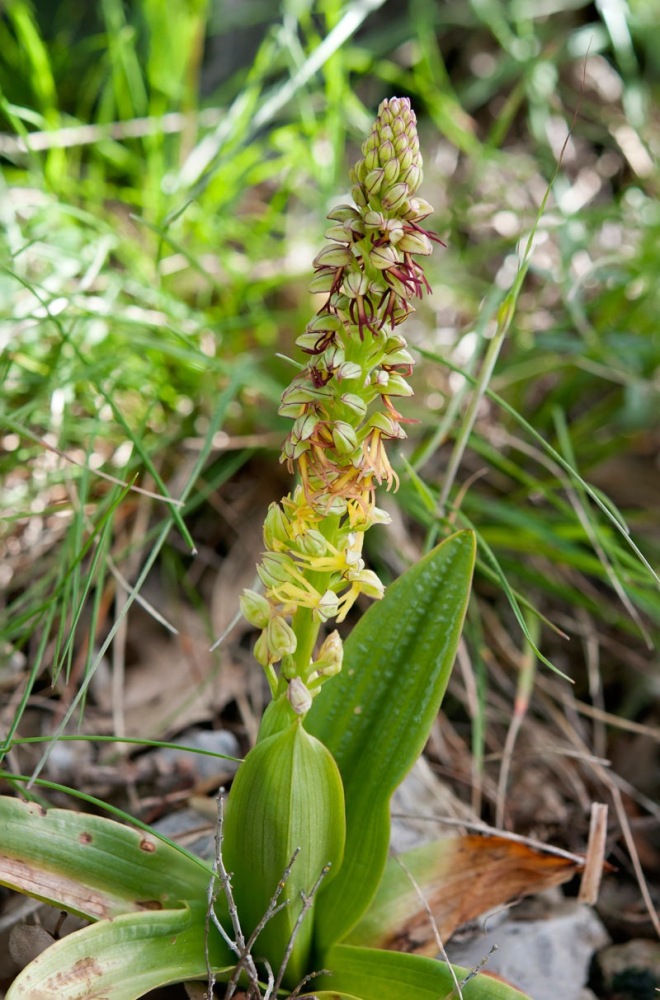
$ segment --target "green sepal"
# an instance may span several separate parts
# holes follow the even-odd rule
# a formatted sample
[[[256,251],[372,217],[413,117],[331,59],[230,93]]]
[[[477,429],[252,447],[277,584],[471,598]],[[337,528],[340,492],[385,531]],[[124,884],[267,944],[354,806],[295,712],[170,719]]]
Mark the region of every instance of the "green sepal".
[[[290,903],[268,922],[256,941],[253,955],[267,959],[274,970],[278,970],[302,906],[301,893],[310,893],[326,865],[332,865],[328,880],[341,864],[345,835],[344,797],[340,775],[332,756],[325,746],[305,731],[298,719],[288,728],[259,742],[248,755],[239,769],[229,794],[225,811],[223,855],[227,869],[233,873],[232,887],[243,930],[248,937],[262,919],[295,850],[301,848],[282,896]],[[311,949],[315,899],[299,929],[284,978],[284,985],[294,987],[307,972]]]
[[[335,880],[321,890],[316,918],[318,942],[322,951],[345,937],[371,903],[383,873],[387,857],[390,831],[389,803],[391,795],[423,750],[446,688],[457,649],[470,590],[475,554],[474,533],[464,530],[449,537],[389,587],[383,599],[370,607],[345,643],[342,673],[324,685],[306,718],[306,728],[330,749],[340,770],[345,790],[347,832],[343,866]]]
[[[123,914],[111,920],[103,920],[64,937],[43,952],[20,973],[7,992],[5,1000],[80,1000],[84,998],[110,997],[114,1000],[134,1000],[163,985],[194,979],[206,979],[208,973],[205,949],[206,906],[184,907],[177,909]],[[211,966],[219,976],[230,971],[235,961],[212,924],[208,936],[208,957]]]
[[[364,1000],[400,1000],[404,997],[413,997],[417,1000],[454,1000],[458,995],[450,966],[438,960],[410,954],[350,946],[340,944],[333,947],[323,958],[323,964],[332,975],[321,975],[315,982],[319,987],[352,993]],[[525,994],[485,974],[480,973],[465,981],[461,988],[463,1000],[531,1000]],[[460,984],[471,975],[471,970],[453,967],[455,977]]]

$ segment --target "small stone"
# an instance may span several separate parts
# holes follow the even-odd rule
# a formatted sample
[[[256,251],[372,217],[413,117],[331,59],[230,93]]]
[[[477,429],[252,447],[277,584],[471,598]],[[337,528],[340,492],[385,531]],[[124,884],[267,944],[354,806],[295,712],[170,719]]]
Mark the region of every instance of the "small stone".
[[[459,965],[475,968],[488,954],[491,947],[496,944],[497,949],[488,959],[486,969],[502,976],[535,1000],[581,1000],[582,989],[587,985],[588,973],[593,953],[607,941],[607,934],[595,912],[582,904],[567,900],[552,906],[544,920],[515,920],[516,909],[510,917],[492,931],[488,922],[483,934],[464,944],[450,942],[447,949],[450,960]]]
[[[657,1000],[660,983],[660,940],[634,939],[624,943],[607,947],[595,956],[591,986],[612,1000]]]
[[[174,742],[181,745],[182,749],[163,748],[156,752],[169,764],[176,764],[189,768],[199,781],[210,781],[216,776],[234,775],[239,763],[220,756],[209,756],[208,753],[241,758],[240,747],[234,734],[226,730],[207,730],[191,728],[179,736]],[[184,747],[207,751],[203,754],[192,753]]]

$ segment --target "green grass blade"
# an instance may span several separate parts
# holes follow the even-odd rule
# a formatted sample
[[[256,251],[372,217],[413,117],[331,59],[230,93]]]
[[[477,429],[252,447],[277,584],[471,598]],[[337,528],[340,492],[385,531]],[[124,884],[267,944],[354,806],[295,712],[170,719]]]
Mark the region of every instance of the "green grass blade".
[[[532,437],[539,446],[556,461],[575,483],[579,485],[615,528],[656,583],[660,586],[660,577],[636,544],[624,519],[613,507],[610,501],[604,499],[600,492],[583,479],[565,458],[546,441],[543,437],[520,413],[498,394],[488,388],[484,394],[501,408]],[[421,355],[460,374],[475,386],[478,381],[462,368],[433,352],[422,348],[418,348]]]

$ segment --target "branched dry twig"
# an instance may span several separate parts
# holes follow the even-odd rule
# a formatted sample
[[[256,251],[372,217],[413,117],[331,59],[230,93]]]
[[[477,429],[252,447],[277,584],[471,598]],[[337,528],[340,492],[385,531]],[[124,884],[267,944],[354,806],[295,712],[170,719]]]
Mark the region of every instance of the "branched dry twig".
[[[321,975],[332,975],[331,971],[327,969],[321,969],[305,976],[290,995],[290,1000],[296,1000],[296,998],[300,998],[300,1000],[318,1000],[316,994],[305,994],[303,998],[299,992],[313,979]]]
[[[279,989],[298,934],[303,921],[312,906],[315,897],[324,878],[330,870],[331,864],[327,863],[323,868],[309,894],[301,893],[301,897],[303,905],[292,930],[278,974],[274,990],[275,995]],[[305,981],[304,980],[297,989],[301,988]]]
[[[294,925],[282,962],[276,978],[268,962],[264,962],[267,978],[265,991],[262,995],[258,972],[252,954],[254,944],[268,922],[289,904],[289,900],[279,901],[301,848],[295,850],[270,900],[264,915],[246,941],[241,925],[231,885],[231,877],[224,864],[222,853],[224,816],[224,789],[220,788],[217,796],[218,814],[215,836],[215,857],[207,894],[207,908],[205,930],[205,953],[208,982],[206,998],[212,1000],[215,983],[215,974],[211,964],[208,946],[210,924],[214,925],[228,946],[239,959],[226,988],[225,1000],[231,1000],[235,993],[241,972],[245,971],[249,980],[246,996],[250,1000],[272,1000],[279,990],[297,937],[305,917],[309,911],[322,882],[332,866],[328,863],[324,866],[314,885],[308,894],[301,892],[302,907]],[[229,916],[234,934],[233,940],[214,912],[219,889],[218,882],[223,889],[227,903]],[[291,994],[292,1000],[299,997],[304,986],[318,975],[330,973],[324,969],[305,976]]]
[[[205,953],[208,981],[207,1000],[212,1000],[215,983],[215,974],[212,968],[208,947],[209,930],[212,922],[238,960],[227,985],[224,1000],[231,1000],[235,993],[241,973],[246,972],[248,979],[247,997],[251,1000],[269,1000],[277,994],[296,938],[304,917],[309,910],[323,878],[328,872],[330,865],[325,866],[308,896],[301,892],[303,906],[294,926],[277,979],[268,963],[264,962],[267,979],[265,992],[262,996],[258,972],[252,954],[254,944],[268,922],[289,904],[289,900],[278,902],[289,878],[300,849],[295,850],[271,898],[264,914],[246,941],[241,925],[231,886],[231,877],[225,866],[222,853],[224,814],[224,789],[220,789],[217,799],[218,805],[218,817],[215,836],[215,855],[212,876],[208,885],[205,933]],[[225,929],[215,913],[215,903],[219,892],[218,881],[225,893],[234,939]],[[297,988],[298,992],[308,980],[319,972],[305,978]],[[300,995],[295,991],[293,996]]]
[[[208,902],[206,918],[205,952],[208,980],[208,998],[212,1000],[215,976],[211,966],[208,950],[208,939],[211,920],[232,951],[237,955],[239,960],[227,988],[226,996],[229,1000],[235,991],[240,973],[244,969],[248,976],[251,992],[256,988],[259,997],[259,984],[257,970],[250,953],[250,942],[246,945],[231,887],[231,878],[225,867],[222,855],[224,812],[224,789],[220,788],[218,795],[218,819],[215,836],[215,856],[213,868],[213,875],[209,883],[207,898]],[[215,883],[219,879],[227,901],[229,915],[235,937],[234,941],[222,925],[215,912],[215,902],[219,893]]]
[[[257,972],[251,952],[258,937],[266,925],[272,918],[289,904],[288,900],[278,904],[279,898],[286,885],[299,852],[301,848],[296,848],[272,896],[265,912],[248,939],[240,948],[240,957],[227,987],[226,1000],[231,1000],[236,988],[240,974],[244,968],[250,981],[248,996],[256,1000],[260,1000],[261,995]],[[267,988],[262,1000],[269,1000],[273,996],[274,978],[272,970],[268,963],[264,962],[267,972]],[[232,924],[235,928],[238,923],[238,915],[232,898],[233,911],[236,921],[236,925],[232,915]]]

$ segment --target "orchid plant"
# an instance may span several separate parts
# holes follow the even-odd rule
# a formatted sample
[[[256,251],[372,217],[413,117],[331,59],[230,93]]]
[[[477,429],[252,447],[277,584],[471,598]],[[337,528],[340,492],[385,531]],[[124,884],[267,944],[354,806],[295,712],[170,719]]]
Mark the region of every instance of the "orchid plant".
[[[384,100],[352,174],[352,203],[332,210],[328,241],[314,261],[313,289],[324,301],[297,342],[307,359],[283,394],[280,412],[293,420],[281,457],[299,480],[291,494],[269,508],[264,525],[264,552],[257,570],[261,588],[243,592],[242,614],[259,632],[254,649],[273,696],[261,723],[258,740],[241,765],[221,811],[216,862],[210,865],[151,832],[101,818],[4,798],[0,800],[0,882],[88,918],[92,923],[51,946],[23,970],[8,991],[6,1000],[107,998],[131,1000],[164,983],[201,979],[228,998],[241,988],[249,998],[315,997],[319,1000],[433,1000],[453,996],[473,1000],[514,1000],[523,994],[483,973],[473,974],[431,957],[385,950],[379,946],[395,933],[402,906],[425,909],[417,895],[435,871],[432,846],[413,886],[388,859],[391,795],[422,751],[447,685],[469,596],[475,553],[474,535],[464,530],[449,537],[387,589],[362,558],[365,531],[390,519],[376,504],[377,487],[394,488],[398,481],[387,454],[388,443],[405,437],[399,400],[411,395],[412,356],[400,329],[428,285],[418,258],[430,255],[436,237],[422,226],[432,207],[417,194],[423,175],[415,115],[406,99]],[[375,600],[343,643],[333,623],[342,623],[361,595]]]

